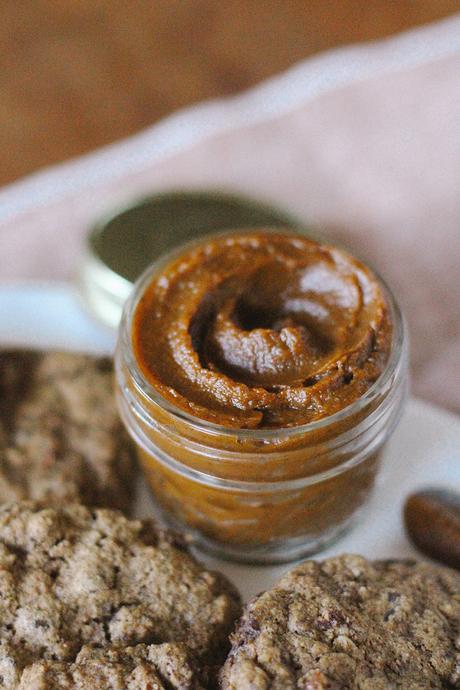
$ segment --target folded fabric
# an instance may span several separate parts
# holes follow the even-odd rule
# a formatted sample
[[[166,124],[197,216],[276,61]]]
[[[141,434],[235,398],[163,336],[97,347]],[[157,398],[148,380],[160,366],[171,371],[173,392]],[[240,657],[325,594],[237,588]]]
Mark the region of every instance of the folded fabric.
[[[233,98],[203,104],[173,116],[134,137],[84,157],[30,177],[0,190],[0,280],[71,279],[78,263],[83,239],[89,225],[101,214],[147,192],[176,188],[214,188],[242,192],[284,207],[308,223],[329,241],[342,243],[378,269],[392,287],[403,308],[410,327],[414,393],[460,412],[460,14],[447,20],[382,42],[338,50],[306,61],[246,93]]]

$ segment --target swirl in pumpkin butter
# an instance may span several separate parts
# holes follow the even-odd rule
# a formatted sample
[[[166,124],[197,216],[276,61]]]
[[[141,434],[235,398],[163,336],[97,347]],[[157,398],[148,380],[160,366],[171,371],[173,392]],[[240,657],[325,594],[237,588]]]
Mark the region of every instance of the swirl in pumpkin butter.
[[[134,315],[132,337],[135,356],[144,377],[166,400],[193,416],[230,428],[286,428],[311,422],[331,415],[360,398],[378,378],[385,367],[391,346],[392,326],[387,303],[379,282],[370,270],[343,250],[315,242],[300,235],[258,231],[210,238],[184,252],[164,266],[152,279],[139,302]]]
[[[291,232],[256,230],[204,238],[151,266],[136,285],[124,313],[116,352],[117,394],[121,415],[136,443],[141,464],[158,504],[169,522],[183,530],[198,544],[223,556],[254,562],[281,562],[315,552],[346,530],[369,496],[380,464],[381,450],[399,418],[405,396],[407,376],[403,320],[393,296],[374,273],[346,252]]]

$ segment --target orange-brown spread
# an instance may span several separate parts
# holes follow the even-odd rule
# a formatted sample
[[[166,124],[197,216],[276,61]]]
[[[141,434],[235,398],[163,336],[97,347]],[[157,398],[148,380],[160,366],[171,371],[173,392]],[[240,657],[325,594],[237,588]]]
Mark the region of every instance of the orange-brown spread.
[[[133,342],[136,359],[146,379],[170,402],[194,416],[228,427],[251,428],[281,428],[307,423],[330,415],[358,399],[380,375],[387,361],[391,340],[391,326],[387,305],[379,283],[371,271],[346,252],[331,246],[321,245],[300,235],[257,231],[212,238],[184,253],[164,267],[153,279],[138,304],[133,324]]]
[[[143,439],[138,444],[140,460],[159,504],[179,522],[216,542],[246,548],[298,538],[318,544],[330,538],[345,526],[371,490],[379,462],[380,443],[366,421],[381,402],[379,397],[326,424],[299,426],[327,418],[361,398],[384,370],[392,344],[392,318],[381,284],[371,271],[346,252],[293,233],[258,231],[211,237],[189,247],[154,271],[141,293],[130,324],[131,345],[138,370],[169,406],[144,396],[141,402],[150,421],[147,425],[140,417],[131,423],[142,426]],[[248,489],[238,483],[253,482]],[[193,473],[200,472],[204,480],[197,479]],[[200,424],[201,419],[218,425]],[[218,477],[217,484],[205,478]]]

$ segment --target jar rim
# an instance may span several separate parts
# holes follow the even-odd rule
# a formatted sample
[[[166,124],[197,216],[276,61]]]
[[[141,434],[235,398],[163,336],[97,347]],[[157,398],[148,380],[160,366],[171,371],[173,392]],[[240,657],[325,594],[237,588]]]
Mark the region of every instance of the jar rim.
[[[381,390],[401,368],[406,348],[406,324],[399,306],[391,290],[378,271],[370,267],[383,292],[389,308],[393,327],[390,353],[384,369],[380,375],[361,397],[331,415],[304,424],[288,427],[258,428],[254,429],[236,428],[218,424],[191,414],[168,400],[146,379],[136,361],[132,344],[132,321],[138,304],[153,276],[166,265],[186,252],[210,239],[245,233],[243,229],[210,234],[179,246],[161,256],[144,271],[135,283],[133,290],[124,307],[119,329],[119,340],[122,345],[123,359],[139,393],[152,404],[160,407],[198,432],[232,438],[262,439],[268,441],[275,439],[282,433],[284,439],[326,428],[354,416],[377,398]],[[295,229],[282,227],[259,228],[268,233],[276,233],[295,234]],[[247,233],[256,232],[258,228],[250,228]],[[354,258],[360,259],[353,253]]]

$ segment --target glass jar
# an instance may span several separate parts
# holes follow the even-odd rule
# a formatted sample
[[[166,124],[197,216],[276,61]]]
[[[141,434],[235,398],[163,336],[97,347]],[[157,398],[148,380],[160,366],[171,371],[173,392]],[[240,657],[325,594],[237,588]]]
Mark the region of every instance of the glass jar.
[[[272,429],[239,429],[223,427],[190,415],[162,397],[143,376],[134,356],[132,341],[132,321],[138,302],[152,279],[167,261],[167,257],[149,267],[139,280],[124,310],[115,357],[117,398],[122,418],[136,445],[140,462],[155,499],[168,524],[185,532],[196,545],[219,556],[251,563],[277,563],[290,561],[315,552],[334,541],[352,524],[371,493],[380,464],[382,448],[400,417],[407,390],[407,352],[404,323],[397,305],[389,289],[380,281],[389,306],[393,328],[391,350],[385,369],[375,383],[360,398],[335,414],[300,426]]]

